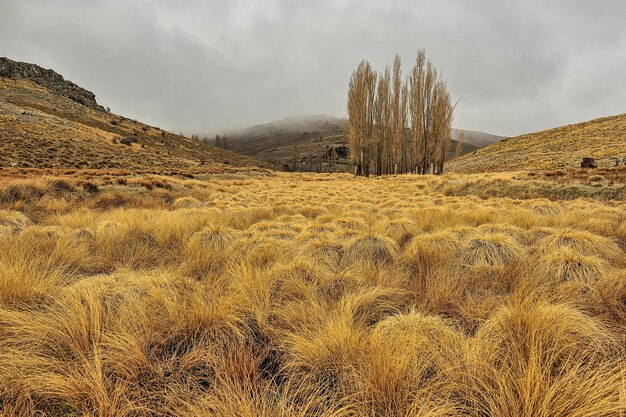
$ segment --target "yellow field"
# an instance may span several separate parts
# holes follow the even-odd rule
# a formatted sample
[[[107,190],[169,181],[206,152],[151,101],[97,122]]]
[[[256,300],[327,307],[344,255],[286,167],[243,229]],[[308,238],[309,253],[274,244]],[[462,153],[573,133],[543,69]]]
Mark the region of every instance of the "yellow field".
[[[12,171],[0,176],[0,416],[378,416],[617,417],[626,415],[626,205],[623,176],[518,174],[415,176],[356,179],[349,175],[282,174],[269,172],[174,176],[112,172],[98,177],[71,171],[36,177]]]

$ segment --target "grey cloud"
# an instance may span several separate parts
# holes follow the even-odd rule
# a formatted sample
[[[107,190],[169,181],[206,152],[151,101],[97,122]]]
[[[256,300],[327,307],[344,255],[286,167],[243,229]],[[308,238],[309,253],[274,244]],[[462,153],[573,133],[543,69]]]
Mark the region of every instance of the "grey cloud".
[[[105,0],[0,0],[0,55],[53,68],[71,80],[95,92],[100,103],[122,114],[173,130],[208,133],[278,119],[288,115],[323,113],[344,116],[347,81],[353,68],[364,57],[381,70],[399,52],[408,71],[417,49],[424,48],[443,73],[454,97],[463,97],[454,119],[457,127],[503,134],[516,134],[626,111],[626,32],[622,28],[626,12],[626,3],[620,0],[590,1],[490,0],[369,1],[347,0],[237,0],[225,1]]]

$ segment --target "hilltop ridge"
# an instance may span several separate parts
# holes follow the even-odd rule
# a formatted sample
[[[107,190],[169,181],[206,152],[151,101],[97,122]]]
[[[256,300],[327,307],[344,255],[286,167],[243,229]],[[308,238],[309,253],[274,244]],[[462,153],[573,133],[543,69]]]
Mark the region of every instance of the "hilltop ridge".
[[[29,80],[61,96],[94,109],[104,111],[105,109],[96,102],[95,94],[67,80],[61,75],[51,69],[46,69],[34,64],[22,62],[14,61],[5,57],[0,57],[0,77],[20,80]]]

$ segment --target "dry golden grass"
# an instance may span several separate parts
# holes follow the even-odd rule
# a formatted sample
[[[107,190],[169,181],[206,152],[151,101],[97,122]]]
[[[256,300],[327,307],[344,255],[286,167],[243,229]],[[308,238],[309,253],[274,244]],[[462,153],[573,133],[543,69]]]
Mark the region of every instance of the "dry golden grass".
[[[581,123],[559,127],[543,131],[523,135],[503,140],[463,156],[448,165],[450,170],[453,166],[457,172],[471,173],[518,170],[541,170],[563,168],[579,167],[583,157],[590,157],[595,158],[600,166],[608,167],[613,158],[621,158],[626,156],[626,113],[592,120]]]
[[[210,174],[186,170],[166,174],[117,171],[4,170],[0,172],[0,416],[274,416],[293,417],[393,416],[626,417],[626,201],[605,190],[592,194],[593,199],[571,198],[583,185],[575,178],[554,180],[516,174],[412,176],[361,179],[346,175],[283,174],[260,171]]]

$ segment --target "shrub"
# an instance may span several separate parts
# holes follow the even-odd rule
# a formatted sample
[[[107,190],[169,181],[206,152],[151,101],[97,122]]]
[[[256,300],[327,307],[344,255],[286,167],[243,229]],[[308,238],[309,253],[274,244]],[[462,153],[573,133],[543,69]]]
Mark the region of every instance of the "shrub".
[[[96,193],[99,191],[99,187],[95,184],[92,182],[84,182],[82,185],[84,191],[91,194]]]
[[[45,191],[37,186],[28,184],[15,184],[0,190],[0,203],[6,203],[11,204],[19,202],[28,203],[32,203],[40,199],[45,195]]]
[[[62,180],[56,180],[52,182],[51,182],[49,186],[51,191],[55,194],[60,195],[58,194],[63,194],[72,193],[76,191],[76,188],[72,185],[66,181]]]

